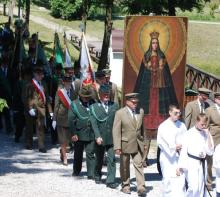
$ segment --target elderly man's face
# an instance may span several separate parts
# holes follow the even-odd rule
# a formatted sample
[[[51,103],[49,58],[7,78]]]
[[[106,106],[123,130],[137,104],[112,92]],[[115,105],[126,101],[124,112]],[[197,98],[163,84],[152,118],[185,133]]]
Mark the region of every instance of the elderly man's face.
[[[130,99],[126,100],[126,104],[130,109],[135,110],[137,107],[138,103],[138,99],[134,98],[132,99]]]
[[[108,93],[103,93],[101,92],[99,93],[100,99],[103,103],[104,101],[104,103],[109,101],[110,99],[110,94]]]

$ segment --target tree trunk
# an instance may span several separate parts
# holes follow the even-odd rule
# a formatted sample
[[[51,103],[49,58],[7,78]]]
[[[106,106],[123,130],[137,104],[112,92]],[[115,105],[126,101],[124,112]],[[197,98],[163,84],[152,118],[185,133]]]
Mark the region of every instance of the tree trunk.
[[[82,27],[83,29],[82,30],[86,35],[86,25],[87,21],[88,9],[88,0],[84,0],[83,3],[83,8],[82,23],[83,26]]]
[[[3,15],[6,16],[6,3],[4,3],[3,6]]]
[[[168,0],[168,9],[169,11],[168,12],[169,16],[176,16],[175,5],[175,3],[176,5],[175,0]]]
[[[104,36],[102,46],[101,55],[98,67],[98,70],[102,70],[102,69],[106,68],[106,67],[108,60],[108,54],[110,39],[112,27],[112,13],[113,1],[115,0],[107,0],[106,5],[106,12],[105,27]]]
[[[30,11],[30,0],[26,0],[25,10],[26,14],[25,12],[25,18],[26,26],[29,30],[29,25]]]

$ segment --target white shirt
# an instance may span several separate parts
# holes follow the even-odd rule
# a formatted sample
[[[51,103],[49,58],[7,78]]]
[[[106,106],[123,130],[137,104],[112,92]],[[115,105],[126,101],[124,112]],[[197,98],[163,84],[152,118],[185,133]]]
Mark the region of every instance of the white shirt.
[[[178,164],[179,167],[185,169],[192,168],[190,167],[194,166],[196,167],[199,163],[199,161],[188,157],[188,153],[194,156],[201,158],[205,158],[207,154],[208,155],[212,155],[214,151],[214,144],[211,135],[206,133],[207,132],[200,131],[194,127],[190,128],[185,134],[184,138],[183,145]],[[211,139],[212,147],[209,147],[208,144],[208,135],[209,135]]]
[[[137,114],[131,110],[128,106],[126,106],[133,120],[133,115],[137,121]]]
[[[205,104],[200,102],[199,99],[197,100],[199,105],[200,113],[205,113]]]

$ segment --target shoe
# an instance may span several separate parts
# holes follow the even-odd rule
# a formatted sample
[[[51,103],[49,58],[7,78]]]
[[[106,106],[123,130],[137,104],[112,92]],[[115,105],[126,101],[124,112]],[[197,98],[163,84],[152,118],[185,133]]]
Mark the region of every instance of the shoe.
[[[45,148],[41,148],[40,147],[39,152],[44,153],[46,153],[47,152]]]
[[[99,177],[100,178],[95,178],[95,183],[97,184],[101,184],[101,178]]]
[[[128,186],[126,186],[122,188],[121,191],[126,194],[131,194],[130,187]]]
[[[108,183],[106,186],[112,189],[114,189],[118,187],[120,185],[117,183]]]
[[[30,146],[26,146],[25,149],[30,150],[34,149]]]
[[[63,156],[60,148],[60,160],[63,162],[64,161]]]
[[[213,189],[211,185],[206,185],[207,190],[209,191],[213,191]]]
[[[137,194],[138,192],[138,196],[145,196],[146,194],[146,188],[144,186],[142,187],[139,189],[138,188]]]
[[[79,173],[74,172],[73,171],[72,176],[77,177],[75,176],[79,176]]]
[[[68,160],[66,159],[63,160],[63,165],[67,166],[68,164]]]
[[[87,179],[92,180],[95,178],[92,176],[88,176]]]

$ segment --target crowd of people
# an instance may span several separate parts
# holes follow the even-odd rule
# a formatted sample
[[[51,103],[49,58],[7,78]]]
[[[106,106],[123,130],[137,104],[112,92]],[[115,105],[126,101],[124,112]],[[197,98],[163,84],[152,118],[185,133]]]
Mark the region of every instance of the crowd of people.
[[[86,154],[87,178],[94,180],[98,185],[101,181],[103,163],[106,159],[107,170],[106,186],[113,189],[119,187],[115,179],[116,173],[116,164],[115,155],[120,155],[120,174],[123,193],[130,194],[130,158],[132,158],[137,182],[137,192],[139,196],[146,195],[144,172],[145,154],[148,149],[143,123],[144,109],[139,106],[139,92],[131,92],[124,95],[125,106],[120,107],[120,101],[116,85],[110,81],[111,73],[109,69],[98,70],[93,77],[82,80],[75,71],[74,67],[66,64],[56,64],[53,57],[49,61],[46,68],[44,63],[36,58],[36,35],[32,35],[29,45],[29,53],[27,58],[22,60],[22,67],[13,67],[12,60],[16,57],[12,52],[14,40],[13,33],[7,23],[0,35],[1,56],[0,61],[0,97],[6,100],[8,105],[0,114],[0,128],[4,127],[1,120],[4,120],[7,134],[13,133],[13,125],[15,125],[15,142],[19,143],[22,136],[24,136],[25,149],[33,150],[33,136],[36,132],[38,139],[38,151],[46,154],[45,137],[46,130],[51,131],[51,140],[53,144],[60,143],[60,159],[64,166],[68,165],[67,151],[72,141],[74,145],[73,176],[79,178],[82,167],[84,149]],[[177,105],[168,105],[169,117],[159,125],[157,139],[158,146],[160,150],[160,164],[163,180],[163,196],[179,196],[200,197],[207,196],[207,192],[212,191],[212,167],[216,167],[216,186],[217,196],[220,196],[220,144],[220,92],[213,92],[213,102],[207,102],[211,91],[205,88],[198,88],[198,98],[194,101],[187,103],[183,115]],[[13,122],[10,120],[13,115]]]

